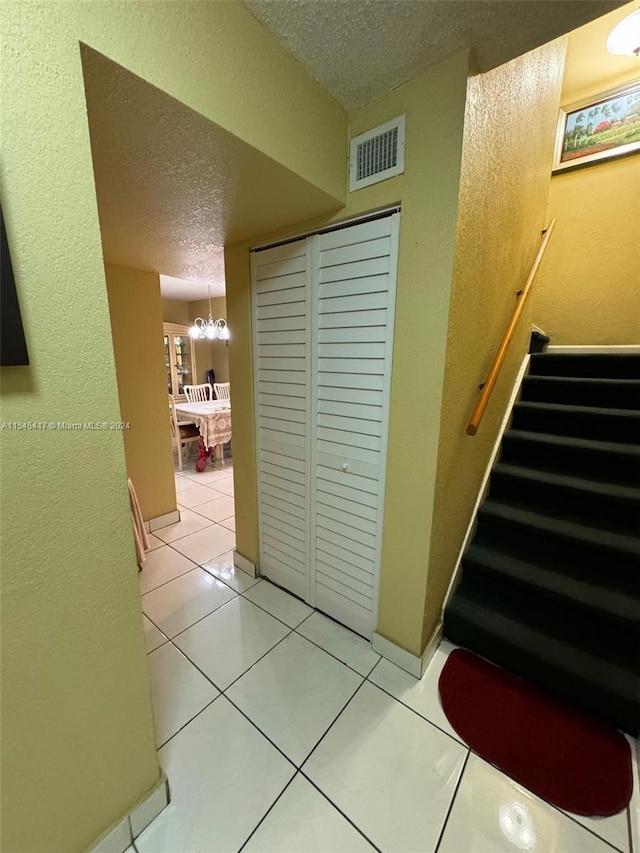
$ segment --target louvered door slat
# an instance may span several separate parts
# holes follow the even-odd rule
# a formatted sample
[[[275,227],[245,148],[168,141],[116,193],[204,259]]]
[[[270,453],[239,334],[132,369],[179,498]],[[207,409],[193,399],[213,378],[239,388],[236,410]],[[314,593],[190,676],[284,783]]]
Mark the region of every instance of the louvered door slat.
[[[317,237],[317,340],[314,350],[313,410],[314,414],[313,492],[314,521],[312,525],[314,556],[312,583],[316,606],[368,637],[375,628],[382,519],[395,284],[397,257],[397,223],[390,217]]]
[[[256,391],[256,404],[260,538],[260,567],[263,574],[303,598],[309,597],[309,444],[309,410],[310,400],[309,377],[311,340],[308,275],[308,247],[305,239],[297,242],[256,253],[252,256],[254,292]]]

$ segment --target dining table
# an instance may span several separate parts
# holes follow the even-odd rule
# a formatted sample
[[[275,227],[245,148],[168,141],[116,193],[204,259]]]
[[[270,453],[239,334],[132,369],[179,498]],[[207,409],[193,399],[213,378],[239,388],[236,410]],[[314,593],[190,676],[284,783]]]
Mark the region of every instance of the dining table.
[[[194,422],[200,433],[200,437],[196,467],[196,471],[200,473],[204,471],[213,452],[217,451],[218,462],[222,461],[222,446],[231,440],[231,400],[206,400],[195,402],[177,402],[175,406],[178,415],[187,416],[189,420]]]

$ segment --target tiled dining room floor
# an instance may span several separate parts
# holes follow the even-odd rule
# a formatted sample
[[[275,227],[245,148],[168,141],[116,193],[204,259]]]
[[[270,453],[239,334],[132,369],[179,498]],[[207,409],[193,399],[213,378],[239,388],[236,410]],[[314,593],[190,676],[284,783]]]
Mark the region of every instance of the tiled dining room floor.
[[[375,850],[403,853],[492,853],[496,851],[543,851],[547,853],[631,853],[628,811],[604,820],[568,816],[524,790],[467,749],[450,726],[439,706],[437,680],[451,646],[442,643],[420,682],[375,653],[364,640],[264,580],[255,580],[233,566],[234,528],[233,483],[230,468],[198,475],[187,471],[175,477],[183,520],[156,532],[140,580],[159,759],[169,779],[172,802],[133,843],[138,853],[260,853],[360,853]]]

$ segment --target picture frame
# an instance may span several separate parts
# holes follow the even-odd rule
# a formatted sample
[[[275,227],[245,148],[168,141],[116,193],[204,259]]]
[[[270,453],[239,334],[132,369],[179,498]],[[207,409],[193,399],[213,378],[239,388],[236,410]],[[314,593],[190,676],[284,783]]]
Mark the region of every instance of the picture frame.
[[[558,122],[553,169],[554,174],[640,151],[640,78],[561,108]]]

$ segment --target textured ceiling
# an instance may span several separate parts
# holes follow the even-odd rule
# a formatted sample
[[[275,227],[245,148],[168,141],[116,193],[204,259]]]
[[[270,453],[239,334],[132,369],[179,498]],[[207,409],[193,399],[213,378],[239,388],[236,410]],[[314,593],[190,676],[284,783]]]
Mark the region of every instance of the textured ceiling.
[[[82,55],[89,126],[104,257],[106,262],[158,272],[175,280],[162,290],[175,299],[206,298],[206,283],[211,282],[213,297],[225,293],[223,246],[335,211],[338,205],[334,199],[225,130],[102,55],[83,45]],[[193,282],[205,283],[204,291],[193,297]],[[175,279],[186,280],[183,296]]]
[[[491,2],[476,0],[243,0],[245,6],[309,70],[312,75],[348,109],[365,105],[442,60],[457,49],[472,46],[479,71],[486,71],[522,54],[622,5],[618,0],[495,0]]]

